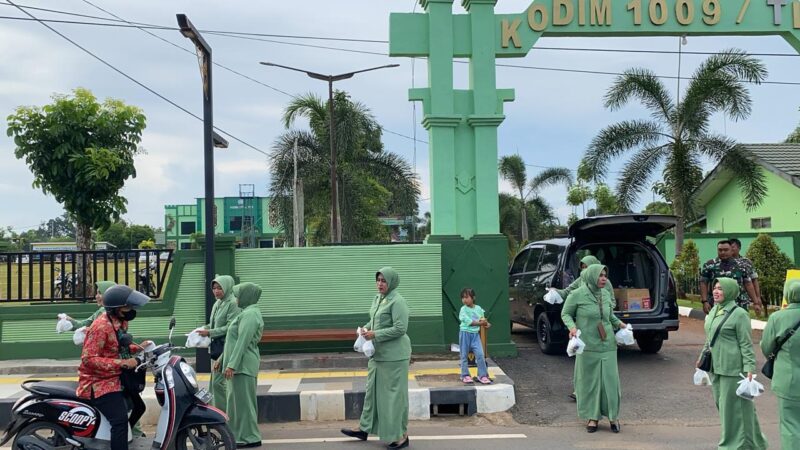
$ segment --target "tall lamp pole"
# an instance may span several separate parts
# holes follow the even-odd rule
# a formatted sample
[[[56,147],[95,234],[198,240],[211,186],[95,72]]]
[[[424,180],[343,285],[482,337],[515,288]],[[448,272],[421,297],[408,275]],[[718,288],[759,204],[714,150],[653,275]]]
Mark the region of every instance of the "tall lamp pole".
[[[338,212],[337,163],[337,153],[335,132],[334,99],[333,83],[339,81],[352,78],[355,74],[387,68],[399,67],[399,64],[394,64],[386,65],[335,75],[326,75],[293,67],[267,62],[261,62],[261,65],[277,67],[298,72],[304,73],[311,78],[328,82],[329,94],[329,119],[331,163],[330,171],[331,185],[331,243],[341,243],[341,227]]]
[[[214,132],[213,117],[212,68],[212,49],[204,39],[185,14],[176,14],[177,20],[182,35],[192,41],[196,48],[203,87],[204,160],[204,193],[205,219],[204,223],[205,239],[205,279],[206,305],[205,312],[206,324],[210,321],[211,310],[215,299],[209,285],[215,276],[214,213],[214,159],[213,148],[227,148],[228,144],[226,140]],[[210,372],[210,358],[207,349],[198,348],[196,354],[196,364],[198,372]]]

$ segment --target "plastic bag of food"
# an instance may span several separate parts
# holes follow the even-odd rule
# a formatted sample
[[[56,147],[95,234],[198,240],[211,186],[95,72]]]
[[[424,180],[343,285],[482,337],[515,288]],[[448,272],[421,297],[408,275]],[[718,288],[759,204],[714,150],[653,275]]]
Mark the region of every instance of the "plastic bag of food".
[[[363,330],[362,327],[358,327],[356,331],[357,335],[357,338],[353,346],[354,351],[363,353],[363,346],[366,341],[362,334]]]
[[[364,355],[369,358],[373,356],[375,352],[375,349],[374,344],[372,340],[365,340],[365,341],[362,348],[363,350]]]
[[[74,344],[78,346],[82,346],[84,342],[86,334],[86,327],[81,327],[76,330],[73,335],[73,340]]]
[[[59,319],[56,328],[56,332],[60,334],[61,333],[72,330],[72,323],[67,319],[67,315],[63,313],[57,315]]]
[[[572,337],[569,342],[567,348],[567,353],[569,357],[577,355],[582,354],[585,348],[585,344],[580,338],[581,331],[577,330],[576,336]]]
[[[700,369],[696,369],[694,374],[693,381],[694,385],[699,386],[706,386],[711,385],[710,377],[708,373]]]
[[[615,335],[616,340],[618,344],[623,345],[633,345],[635,342],[632,325],[627,324],[626,328],[619,329]]]
[[[191,348],[208,348],[211,343],[210,337],[206,336],[202,336],[197,332],[203,328],[198,328],[187,334],[186,347]]]
[[[558,290],[552,289],[545,293],[543,298],[546,303],[553,304],[560,304],[564,302],[563,298],[559,295]]]
[[[741,374],[740,375],[743,379],[738,382],[739,386],[736,391],[737,396],[752,401],[756,397],[760,396],[764,391],[764,386],[760,383],[756,381],[756,374],[752,375],[752,380],[748,379],[748,378]]]

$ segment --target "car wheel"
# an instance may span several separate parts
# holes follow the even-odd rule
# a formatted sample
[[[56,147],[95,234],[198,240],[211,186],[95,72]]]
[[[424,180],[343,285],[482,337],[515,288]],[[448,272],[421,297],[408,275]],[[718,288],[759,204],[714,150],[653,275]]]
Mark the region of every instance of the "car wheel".
[[[553,335],[552,326],[549,319],[545,313],[538,314],[536,321],[536,328],[537,340],[541,351],[545,354],[551,355],[558,354],[560,351],[562,346],[553,343]]]
[[[664,338],[659,334],[653,333],[650,333],[637,336],[636,337],[637,344],[643,353],[652,354],[658,353],[662,349]]]

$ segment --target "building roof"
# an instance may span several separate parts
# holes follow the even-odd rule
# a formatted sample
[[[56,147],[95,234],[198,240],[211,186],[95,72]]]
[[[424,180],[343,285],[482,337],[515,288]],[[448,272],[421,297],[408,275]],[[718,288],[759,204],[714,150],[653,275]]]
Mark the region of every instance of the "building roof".
[[[743,146],[753,154],[756,161],[765,169],[800,188],[800,144],[779,143],[781,144],[743,144]],[[704,206],[720,192],[733,178],[733,173],[717,165],[706,177],[698,188],[696,196],[699,204]]]

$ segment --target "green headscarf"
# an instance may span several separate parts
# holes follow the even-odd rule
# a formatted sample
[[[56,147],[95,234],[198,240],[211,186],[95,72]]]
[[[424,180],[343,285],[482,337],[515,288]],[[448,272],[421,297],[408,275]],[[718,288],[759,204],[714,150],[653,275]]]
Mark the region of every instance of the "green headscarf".
[[[597,265],[602,264],[600,260],[594,256],[590,255],[586,255],[588,256],[583,257],[580,262],[588,267],[589,266],[599,264]]]
[[[584,285],[586,285],[591,292],[596,295],[600,292],[600,288],[598,286],[598,281],[601,274],[604,270],[608,273],[606,266],[599,264],[592,264],[582,271],[580,278]]]
[[[238,300],[239,308],[244,309],[252,305],[254,305],[259,301],[262,291],[261,287],[254,283],[246,282],[237,285],[233,287],[233,294]]]
[[[790,304],[793,303],[800,303],[800,280],[796,279],[786,281],[784,288],[784,296]]]
[[[235,282],[232,276],[226,275],[219,275],[212,280],[212,287],[215,282],[220,285],[224,294],[223,298],[219,300],[224,301],[233,299],[233,287]]]
[[[740,293],[740,288],[736,280],[729,278],[721,277],[716,279],[712,285],[712,292],[718,282],[721,286],[724,298],[720,305],[726,305],[736,300]]]
[[[375,275],[376,279],[377,279],[378,274],[382,274],[386,280],[388,285],[387,296],[395,290],[399,285],[399,276],[397,272],[392,268],[387,266],[380,269]]]
[[[113,281],[109,281],[105,280],[103,281],[98,281],[95,283],[97,287],[97,291],[102,295],[104,294],[107,289],[118,284]]]

